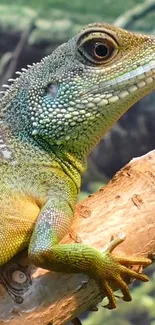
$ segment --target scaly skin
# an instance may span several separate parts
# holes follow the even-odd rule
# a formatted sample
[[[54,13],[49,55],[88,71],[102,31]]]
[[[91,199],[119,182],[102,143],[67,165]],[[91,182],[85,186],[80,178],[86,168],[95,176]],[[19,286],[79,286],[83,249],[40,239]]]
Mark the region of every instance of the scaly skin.
[[[120,288],[123,294],[123,299],[127,301],[131,300],[129,289],[123,279],[126,274],[146,282],[147,276],[133,272],[129,267],[135,264],[145,265],[149,264],[150,260],[142,258],[125,259],[111,254],[112,250],[123,240],[121,236],[111,242],[103,254],[92,247],[81,244],[59,245],[59,243],[70,227],[74,210],[81,184],[81,173],[86,170],[86,158],[89,153],[106,132],[120,117],[127,109],[145,95],[152,91],[155,86],[155,59],[154,55],[155,47],[155,38],[148,36],[131,33],[106,24],[94,24],[88,26],[79,34],[58,48],[49,56],[26,70],[14,81],[1,100],[0,121],[1,125],[0,134],[0,197],[0,237],[1,241],[0,252],[0,265],[7,263],[14,255],[27,247],[30,261],[37,266],[47,269],[64,272],[85,272],[96,279],[109,299],[108,308],[116,308],[116,303],[111,285],[111,283]]]

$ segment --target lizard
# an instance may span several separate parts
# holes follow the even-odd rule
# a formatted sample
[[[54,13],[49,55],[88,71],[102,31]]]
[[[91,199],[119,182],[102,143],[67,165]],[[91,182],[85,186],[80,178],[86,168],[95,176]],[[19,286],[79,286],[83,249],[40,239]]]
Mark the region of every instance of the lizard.
[[[61,45],[51,54],[19,73],[18,77],[11,83],[4,93],[0,101],[0,237],[1,241],[0,254],[0,266],[4,265],[13,257],[21,251],[27,248],[30,263],[45,269],[68,273],[85,273],[96,280],[109,300],[107,308],[111,309],[116,307],[116,300],[111,283],[122,291],[124,301],[131,301],[131,295],[127,284],[124,280],[126,276],[144,281],[148,280],[147,276],[134,271],[130,266],[137,265],[147,266],[150,262],[149,258],[139,257],[121,257],[113,253],[113,249],[123,241],[123,236],[119,236],[110,242],[103,253],[85,243],[61,244],[61,240],[71,227],[74,211],[81,185],[81,176],[87,168],[87,156],[113,124],[135,103],[155,88],[155,40],[153,36],[133,33],[105,23],[95,23],[87,26],[67,42]]]

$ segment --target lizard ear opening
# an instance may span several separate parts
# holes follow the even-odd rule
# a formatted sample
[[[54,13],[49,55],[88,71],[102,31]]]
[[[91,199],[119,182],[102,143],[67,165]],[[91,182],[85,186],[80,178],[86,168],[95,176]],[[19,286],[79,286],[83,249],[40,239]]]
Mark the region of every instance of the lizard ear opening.
[[[114,39],[104,32],[105,33],[97,32],[92,32],[90,31],[89,35],[88,33],[81,36],[77,45],[79,53],[89,62],[96,64],[105,64],[113,59],[114,57],[118,52],[118,47]]]
[[[53,84],[51,83],[46,87],[45,92],[46,96],[47,95],[53,100],[57,97],[58,91],[59,88],[57,84]]]

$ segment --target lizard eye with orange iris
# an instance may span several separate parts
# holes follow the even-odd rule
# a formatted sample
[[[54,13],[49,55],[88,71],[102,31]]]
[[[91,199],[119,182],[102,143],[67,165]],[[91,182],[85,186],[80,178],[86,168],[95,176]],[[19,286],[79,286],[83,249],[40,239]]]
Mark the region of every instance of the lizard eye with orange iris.
[[[89,61],[93,63],[102,64],[109,62],[115,55],[117,52],[117,45],[113,39],[104,38],[89,38],[85,37],[80,43],[78,47],[79,52]]]

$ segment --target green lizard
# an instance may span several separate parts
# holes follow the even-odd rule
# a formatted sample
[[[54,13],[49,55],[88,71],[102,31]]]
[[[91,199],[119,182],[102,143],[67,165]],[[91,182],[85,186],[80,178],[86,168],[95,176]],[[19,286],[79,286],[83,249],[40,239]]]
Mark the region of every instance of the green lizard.
[[[125,301],[130,301],[131,297],[128,287],[123,278],[127,275],[144,281],[148,279],[145,275],[134,272],[129,266],[136,264],[147,266],[151,261],[147,258],[123,258],[111,254],[112,250],[122,241],[121,237],[111,242],[103,254],[92,247],[82,244],[58,244],[71,226],[74,209],[81,184],[81,175],[86,169],[86,157],[106,132],[120,117],[127,109],[145,95],[152,91],[155,86],[155,38],[150,36],[134,34],[107,24],[93,24],[88,26],[80,33],[54,51],[52,54],[25,70],[21,74],[6,91],[0,102],[0,197],[0,237],[1,241],[0,254],[0,266],[4,265],[15,255],[27,247],[30,262],[42,268],[64,272],[84,272],[96,279],[109,300],[108,308],[116,308],[116,302],[111,283],[121,290]]]

